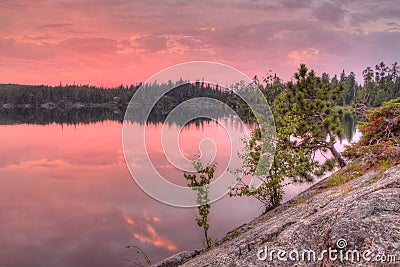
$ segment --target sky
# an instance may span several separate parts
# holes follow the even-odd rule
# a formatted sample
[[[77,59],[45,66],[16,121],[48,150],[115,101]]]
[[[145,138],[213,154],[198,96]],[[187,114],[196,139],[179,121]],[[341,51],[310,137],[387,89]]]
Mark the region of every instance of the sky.
[[[255,74],[262,78],[270,69],[285,80],[290,80],[300,63],[304,63],[319,74],[325,71],[331,74],[354,71],[358,81],[362,80],[362,70],[383,61],[389,65],[399,60],[400,34],[400,6],[397,0],[389,1],[361,0],[357,1],[342,0],[334,1],[300,0],[252,1],[226,0],[195,1],[175,0],[36,0],[0,0],[0,83],[39,84],[88,84],[108,87],[123,84],[133,84],[145,81],[154,74],[169,66],[189,61],[214,61],[230,65],[253,78]]]

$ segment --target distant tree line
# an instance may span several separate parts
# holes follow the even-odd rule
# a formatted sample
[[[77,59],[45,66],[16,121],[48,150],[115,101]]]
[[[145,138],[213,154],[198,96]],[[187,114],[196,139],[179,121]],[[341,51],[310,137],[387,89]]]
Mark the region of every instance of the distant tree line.
[[[125,112],[130,100],[135,93],[139,104],[134,111],[129,113],[128,120],[136,122],[145,123],[142,119],[143,105],[153,105],[155,97],[162,92],[168,92],[157,100],[146,122],[154,123],[163,121],[176,106],[190,99],[198,97],[207,97],[216,99],[224,103],[236,111],[243,120],[251,121],[253,117],[251,112],[243,100],[234,93],[232,89],[199,81],[192,82],[181,80],[174,83],[170,81],[163,83],[153,83],[116,87],[107,89],[85,85],[69,85],[52,87],[43,85],[37,86],[6,84],[0,85],[0,122],[4,124],[12,120],[20,122],[45,124],[54,122],[59,123],[75,123],[79,121],[83,123],[94,122],[103,119],[123,121]],[[224,117],[228,114],[225,110],[214,110],[213,115],[216,119]],[[195,114],[198,110],[206,108],[201,106],[194,106],[189,110]],[[142,90],[138,92],[140,85]]]
[[[149,117],[158,118],[159,121],[163,121],[174,108],[185,101],[195,98],[204,97],[212,98],[221,101],[234,110],[243,121],[253,121],[255,117],[245,102],[236,94],[234,88],[227,88],[219,85],[207,84],[203,81],[198,81],[191,83],[187,81],[180,80],[174,84],[170,81],[167,83],[155,83],[143,85],[143,90],[136,95],[136,104],[140,104],[133,113],[134,116],[143,111],[140,105],[153,105],[154,102],[156,102]],[[214,118],[221,118],[228,114],[228,111],[219,109],[212,111]],[[193,106],[186,112],[192,112],[194,116],[199,113],[198,111],[207,107],[199,106]],[[165,91],[168,91],[163,97],[156,101],[156,96]],[[168,89],[173,88],[172,91]]]
[[[225,103],[238,113],[240,117],[246,121],[251,121],[255,118],[245,102],[235,94],[235,88],[227,88],[223,86],[198,81],[192,82],[182,80],[174,82],[138,84],[126,86],[122,85],[115,87],[107,88],[85,85],[61,85],[57,86],[35,85],[0,84],[0,109],[21,107],[30,108],[39,108],[51,102],[50,108],[56,108],[62,110],[85,107],[114,109],[113,112],[118,113],[121,118],[131,98],[137,92],[139,87],[143,87],[145,94],[137,96],[141,104],[146,105],[152,104],[152,100],[157,93],[166,91],[170,88],[175,88],[158,100],[150,116],[149,121],[163,121],[166,117],[176,106],[185,101],[197,97],[210,97]],[[336,101],[337,106],[346,106],[350,105],[354,107],[364,109],[371,106],[378,106],[387,101],[400,97],[400,67],[396,62],[389,67],[385,63],[381,62],[373,68],[367,67],[363,72],[363,84],[358,84],[354,72],[347,74],[343,70],[339,77],[335,75],[332,79],[327,73],[322,73],[321,79],[323,83],[331,88],[337,88],[339,84],[344,91]],[[270,72],[264,79],[269,85],[279,84],[279,86],[269,86],[268,93],[264,92],[269,104],[282,92],[286,90],[289,83],[285,83],[278,77]],[[0,116],[11,113],[3,111]],[[256,76],[253,83],[259,83]],[[81,111],[78,116],[84,116]],[[19,109],[18,113],[23,114]],[[222,117],[225,112],[221,112]],[[97,113],[103,114],[103,111]]]
[[[326,72],[322,74],[322,78],[325,83],[330,83],[332,87],[336,87],[341,82],[344,86],[344,92],[341,98],[339,99],[338,104],[342,106],[347,105],[364,105],[369,107],[380,106],[384,102],[400,97],[400,66],[395,62],[389,67],[383,61],[373,68],[368,66],[362,73],[363,77],[363,84],[359,85],[356,81],[354,71],[347,75],[343,69],[338,80],[337,75],[335,75],[331,80]]]
[[[5,84],[0,84],[0,104],[25,105],[29,105],[36,107],[46,103],[54,103],[56,104],[68,102],[73,103],[100,104],[118,101],[126,106],[141,85],[146,93],[142,96],[141,103],[146,104],[153,104],[148,101],[159,92],[164,92],[173,87],[156,105],[164,107],[174,106],[186,100],[196,97],[211,97],[225,102],[235,106],[240,100],[232,91],[218,85],[207,84],[203,81],[190,82],[190,81],[179,80],[174,83],[171,81],[164,83],[154,83],[125,86],[121,86],[112,88],[102,88],[94,86],[84,85],[67,85],[63,86],[29,85]]]
[[[116,96],[122,102],[127,103],[131,98],[137,89],[138,85],[122,86],[104,89],[99,87],[86,85],[75,85],[55,86],[55,87],[44,85],[28,85],[2,84],[0,87],[0,103],[4,104],[23,105],[29,105],[36,107],[46,103],[52,103],[61,104],[65,102],[78,103],[108,103],[114,101]]]
[[[331,78],[329,74],[325,72],[322,73],[321,77],[323,84],[329,84],[331,88],[336,88],[339,84],[343,86],[344,92],[337,101],[337,105],[341,106],[354,105],[352,106],[364,105],[368,107],[373,107],[382,105],[382,103],[400,97],[400,67],[397,62],[393,63],[389,68],[383,61],[375,66],[375,69],[368,67],[362,72],[363,78],[363,83],[359,84],[356,80],[356,76],[354,72],[347,74],[344,69],[339,76],[335,75]],[[287,83],[284,83],[276,74],[274,75],[270,72],[263,78],[271,84],[279,83],[281,87],[274,87],[270,89],[272,91],[265,95],[270,102],[283,91],[287,88]],[[258,79],[256,76],[254,82],[259,83]]]
[[[6,104],[39,106],[46,103],[50,103],[63,104],[64,102],[102,104],[118,101],[126,106],[141,84],[132,85],[126,86],[122,85],[106,89],[94,86],[84,85],[64,85],[54,86],[39,85],[39,86],[8,84],[0,84],[0,104]],[[363,104],[367,106],[378,106],[387,101],[400,97],[400,67],[396,62],[389,66],[382,62],[375,66],[375,68],[367,67],[363,72],[363,84],[358,84],[354,72],[347,73],[343,70],[339,77],[335,75],[331,79],[328,73],[323,72],[321,78],[324,84],[329,84],[332,88],[336,88],[340,82],[344,87],[344,93],[336,103],[339,105]],[[235,97],[232,91],[220,86],[207,84],[203,81],[192,82],[180,80],[174,83],[171,80],[166,83],[154,83],[142,85],[147,94],[168,88],[177,87],[160,100],[159,105],[163,107],[176,106],[176,104],[194,97],[205,96],[212,97],[222,101],[235,108],[242,108],[244,102]],[[279,79],[276,75],[266,77],[269,79]],[[280,93],[278,90],[272,97],[274,97]],[[147,103],[145,97],[142,103]]]

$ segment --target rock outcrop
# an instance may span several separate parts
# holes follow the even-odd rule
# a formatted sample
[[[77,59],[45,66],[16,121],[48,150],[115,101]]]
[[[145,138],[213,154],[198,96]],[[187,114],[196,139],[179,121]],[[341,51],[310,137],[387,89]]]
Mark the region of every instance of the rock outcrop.
[[[330,186],[326,180],[317,184],[290,201],[229,233],[211,249],[200,253],[185,253],[186,258],[181,255],[171,257],[155,266],[306,266],[400,266],[400,164],[387,170],[383,174],[377,171],[371,171],[346,183],[336,186]]]

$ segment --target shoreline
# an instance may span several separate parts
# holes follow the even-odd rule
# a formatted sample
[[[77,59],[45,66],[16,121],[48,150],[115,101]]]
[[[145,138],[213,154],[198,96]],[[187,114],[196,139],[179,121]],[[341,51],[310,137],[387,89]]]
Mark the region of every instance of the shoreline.
[[[178,266],[218,266],[258,266],[266,264],[257,258],[257,252],[266,244],[282,249],[289,247],[294,249],[300,247],[313,249],[319,251],[324,247],[334,247],[336,240],[345,237],[350,242],[348,247],[369,249],[384,248],[386,253],[396,255],[400,261],[400,253],[395,243],[390,241],[400,238],[400,233],[382,231],[385,229],[395,229],[400,227],[400,220],[393,219],[393,221],[384,223],[381,218],[375,218],[374,214],[384,213],[386,209],[391,208],[394,213],[400,211],[400,163],[388,169],[384,172],[372,169],[361,176],[337,185],[332,185],[329,180],[333,175],[337,175],[339,171],[325,178],[287,202],[268,212],[230,231],[209,250],[184,251],[167,258],[153,265],[157,267]],[[292,266],[297,262],[289,261],[272,261],[269,266]],[[383,225],[380,232],[372,232],[376,228]],[[330,263],[325,259],[324,263],[330,266],[337,266]],[[391,193],[380,194],[389,188]],[[386,207],[384,203],[398,203]],[[366,237],[364,233],[371,233],[372,237]],[[362,262],[368,266],[374,266],[367,262]],[[361,229],[352,229],[357,225]],[[366,203],[360,206],[360,201]]]

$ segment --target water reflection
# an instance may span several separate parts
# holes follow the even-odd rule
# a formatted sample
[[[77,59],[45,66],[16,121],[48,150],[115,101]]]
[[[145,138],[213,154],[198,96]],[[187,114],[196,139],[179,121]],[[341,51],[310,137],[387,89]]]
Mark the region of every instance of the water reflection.
[[[0,124],[32,124],[47,125],[55,123],[63,125],[71,125],[95,123],[109,120],[122,122],[124,115],[124,111],[118,108],[114,109],[101,107],[95,108],[91,107],[87,107],[68,109],[55,109],[33,108],[19,108],[5,109],[0,108]]]
[[[16,107],[9,109],[0,107],[0,125],[19,124],[31,124],[48,125],[54,123],[64,125],[69,125],[88,124],[100,122],[107,120],[123,122],[125,114],[125,108],[121,107],[100,107],[63,108],[63,109],[28,108]],[[128,122],[144,124],[146,123],[153,124],[164,122],[169,113],[169,111],[156,106],[158,109],[153,109],[146,121],[143,121],[144,115],[142,114],[145,110],[142,105],[132,109],[132,111],[125,118]],[[208,112],[212,118],[218,119],[222,119],[230,114],[228,109],[222,108],[209,108]],[[192,106],[189,111],[195,114],[199,114],[199,110],[204,110],[204,106]],[[205,119],[195,120],[191,123],[201,124]],[[243,121],[248,121],[249,118],[245,117]],[[176,121],[174,122],[177,124],[183,124]]]
[[[342,127],[344,131],[344,135],[345,139],[349,140],[353,140],[353,136],[356,131],[357,121],[357,120],[354,114],[350,113],[345,113],[342,119],[341,120],[341,127]]]
[[[118,258],[132,258],[134,251],[126,249],[126,245],[136,245],[146,252],[154,262],[182,250],[188,250],[202,247],[203,234],[193,220],[198,210],[170,207],[151,198],[138,188],[130,176],[123,157],[121,142],[122,123],[118,120],[101,120],[93,124],[63,125],[52,123],[46,126],[21,124],[0,125],[0,138],[1,142],[0,159],[0,239],[3,245],[0,251],[0,266],[130,266],[125,262],[118,262]],[[210,235],[216,238],[221,238],[229,231],[259,215],[264,209],[257,200],[250,198],[224,198],[212,204],[210,217],[211,221]],[[180,141],[186,155],[194,154],[198,148],[198,142],[205,134],[224,144],[222,130],[215,122],[198,122],[185,127],[181,132]],[[153,145],[149,147],[152,160],[158,164],[161,172],[165,163],[156,137],[161,129],[161,123],[148,126],[149,139],[153,140]],[[298,186],[293,185],[286,189],[285,200],[291,197],[310,185]],[[183,182],[182,174],[166,167],[165,171],[175,183]],[[237,131],[244,134],[245,129],[235,127]],[[216,159],[224,162],[223,155]],[[167,127],[180,127],[175,124]]]
[[[124,162],[121,145],[121,123],[112,121],[105,121],[101,123],[80,126],[51,124],[47,126],[35,125],[0,125],[0,139],[2,143],[0,154],[0,236],[4,246],[0,252],[1,266],[115,266],[124,262],[116,263],[117,258],[129,258],[131,251],[124,248],[128,244],[140,246],[155,262],[180,250],[202,247],[202,235],[194,221],[196,210],[175,208],[161,204],[144,194],[132,180]],[[223,199],[214,205],[211,215],[211,234],[219,239],[230,230],[257,215],[262,209],[258,203],[250,199]],[[206,123],[201,126],[192,125],[183,131],[181,143],[191,143],[194,135],[184,131],[196,132],[200,137],[205,132],[218,134],[215,123]],[[149,153],[157,155],[157,146]],[[150,127],[155,133],[160,126]],[[188,153],[194,148],[188,147]]]

